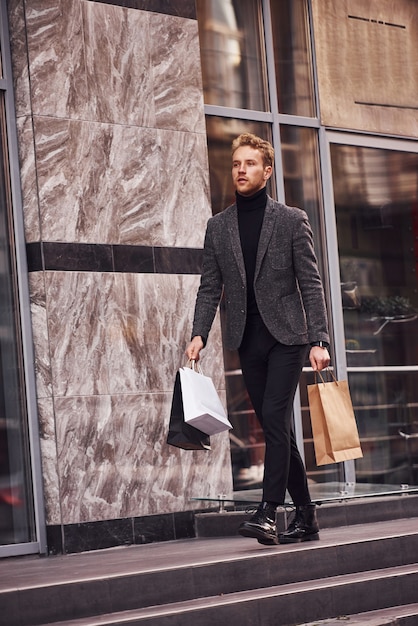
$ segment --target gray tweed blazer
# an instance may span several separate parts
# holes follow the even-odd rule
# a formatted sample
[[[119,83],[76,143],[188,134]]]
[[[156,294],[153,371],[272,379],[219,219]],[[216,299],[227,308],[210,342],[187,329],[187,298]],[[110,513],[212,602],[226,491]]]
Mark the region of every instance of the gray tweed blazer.
[[[281,204],[268,197],[258,248],[254,282],[255,296],[262,319],[270,332],[279,342],[289,345],[304,344],[320,340],[329,342],[326,311],[322,284],[317,265],[313,244],[312,233],[306,213],[302,210]],[[192,337],[199,335],[207,339],[223,292],[226,310],[225,344],[228,349],[236,349],[240,346],[245,328],[247,303],[246,275],[239,234],[237,208],[235,204],[208,220],[204,246],[202,274],[196,300]]]

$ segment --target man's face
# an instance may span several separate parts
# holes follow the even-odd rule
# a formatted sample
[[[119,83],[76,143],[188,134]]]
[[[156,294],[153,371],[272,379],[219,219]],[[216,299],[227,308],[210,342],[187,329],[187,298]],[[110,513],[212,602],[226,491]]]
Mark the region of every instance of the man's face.
[[[264,166],[262,152],[249,146],[241,146],[233,153],[232,162],[232,177],[235,188],[238,193],[244,196],[250,196],[254,194],[265,186],[272,173],[272,166]]]

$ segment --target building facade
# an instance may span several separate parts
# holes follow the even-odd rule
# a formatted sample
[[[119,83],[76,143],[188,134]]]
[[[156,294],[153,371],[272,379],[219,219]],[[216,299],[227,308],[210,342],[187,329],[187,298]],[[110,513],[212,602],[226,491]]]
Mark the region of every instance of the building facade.
[[[237,355],[222,348],[222,305],[202,358],[203,371],[214,379],[235,429],[212,438],[212,451],[181,451],[165,445],[175,372],[185,361],[184,350],[189,339],[207,219],[231,202],[230,145],[235,135],[248,130],[269,138],[276,148],[275,174],[269,192],[278,199],[308,211],[326,291],[332,336],[333,365],[339,377],[349,377],[364,454],[359,461],[316,468],[305,388],[314,378],[306,366],[295,403],[295,428],[313,487],[338,490],[342,485],[394,490],[403,485],[417,485],[418,380],[418,140],[418,8],[413,0],[369,2],[320,0],[182,0],[10,0],[1,4],[1,120],[2,154],[1,241],[2,275],[0,446],[0,556],[36,552],[57,553],[193,536],[193,512],[211,505],[209,501],[261,486],[263,442],[242,383]]]

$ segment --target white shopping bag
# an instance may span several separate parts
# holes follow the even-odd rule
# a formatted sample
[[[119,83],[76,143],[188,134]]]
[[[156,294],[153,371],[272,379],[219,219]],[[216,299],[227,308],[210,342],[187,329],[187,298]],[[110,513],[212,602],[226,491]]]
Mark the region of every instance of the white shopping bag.
[[[180,376],[185,422],[207,434],[212,435],[232,428],[211,378],[205,375],[200,371],[195,370],[195,364],[193,368],[189,367],[184,367],[179,370]]]

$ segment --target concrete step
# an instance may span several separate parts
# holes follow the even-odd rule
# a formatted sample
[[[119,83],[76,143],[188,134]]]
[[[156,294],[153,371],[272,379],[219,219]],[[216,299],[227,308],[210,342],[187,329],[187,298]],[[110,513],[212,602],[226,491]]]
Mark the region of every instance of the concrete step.
[[[411,603],[417,601],[418,577],[418,518],[411,518],[325,529],[321,531],[321,541],[268,547],[243,537],[201,538],[136,546],[43,559],[28,557],[8,560],[7,565],[0,573],[0,616],[8,615],[7,626],[32,626],[56,623],[67,620],[71,626],[89,624],[180,624],[186,626],[192,618],[200,625],[221,623],[215,620],[218,610],[231,624],[265,625],[270,623],[276,626]],[[287,621],[243,621],[242,607],[246,607],[254,620],[258,609]],[[303,606],[308,608],[294,620],[289,610],[298,611]]]
[[[397,604],[410,604],[417,597],[418,581],[418,565],[411,565],[357,574],[351,574],[260,589],[196,599],[185,602],[177,602],[161,606],[121,612],[96,618],[56,622],[50,626],[193,626],[214,626],[225,622],[230,626],[295,626],[314,618],[348,616],[354,607],[363,612]]]
[[[342,626],[342,624],[349,626],[417,626],[418,622],[418,603],[394,607],[372,611],[365,612],[354,615],[346,615],[318,621],[304,623],[298,626]]]

